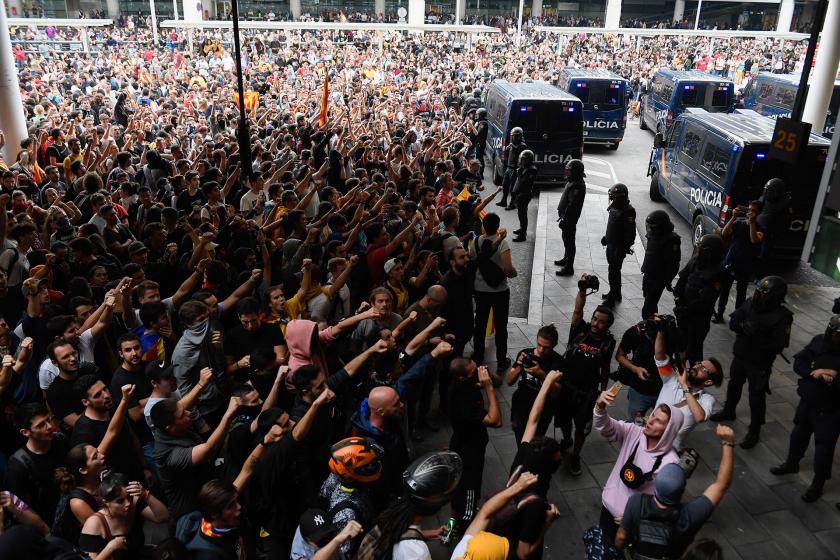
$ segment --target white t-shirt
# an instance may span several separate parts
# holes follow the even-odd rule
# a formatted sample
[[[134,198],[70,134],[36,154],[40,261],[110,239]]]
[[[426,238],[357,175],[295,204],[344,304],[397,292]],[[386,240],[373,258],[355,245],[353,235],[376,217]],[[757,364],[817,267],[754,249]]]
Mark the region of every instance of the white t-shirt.
[[[59,369],[48,356],[40,365],[38,374],[39,380],[39,385],[42,390],[46,391],[55,378],[59,375]],[[94,351],[95,341],[91,328],[80,335],[78,348],[80,361],[94,363]]]
[[[686,398],[680,385],[674,368],[670,364],[670,359],[655,360],[663,385],[656,402],[656,406],[663,403],[673,407],[683,402],[681,409],[684,418],[682,426],[673,443],[674,450],[681,451],[683,447],[682,441],[684,437],[695,428],[697,424],[693,415],[685,402]],[[714,407],[715,400],[714,396],[702,390],[694,394],[705,414],[706,421],[711,414]],[[670,373],[666,372],[670,367]]]
[[[431,556],[430,551],[425,541],[419,538],[419,534],[417,539],[412,538],[400,541],[393,545],[392,556],[392,560],[431,560]],[[411,525],[410,528],[420,531],[423,529],[418,525]]]

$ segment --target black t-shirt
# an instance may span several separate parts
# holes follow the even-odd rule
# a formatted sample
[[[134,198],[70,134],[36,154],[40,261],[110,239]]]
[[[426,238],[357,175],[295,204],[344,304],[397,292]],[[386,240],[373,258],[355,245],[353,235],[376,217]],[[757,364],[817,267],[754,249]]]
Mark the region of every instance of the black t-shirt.
[[[106,461],[109,467],[116,472],[124,474],[131,480],[144,482],[143,462],[134,445],[133,433],[128,425],[123,425],[122,429],[116,438],[107,456]],[[109,422],[92,419],[85,415],[81,415],[74,426],[70,442],[71,447],[83,443],[95,446],[100,444],[106,433]]]
[[[21,285],[9,287],[6,293],[2,298],[2,307],[0,314],[9,326],[13,326],[18,323],[26,306],[21,290]]]
[[[450,449],[459,453],[465,462],[472,461],[478,453],[482,459],[484,454],[484,449],[489,440],[487,428],[483,422],[487,412],[484,401],[482,390],[474,385],[473,380],[469,380],[465,382],[453,381],[449,395],[450,401],[449,410],[450,420],[453,432],[450,442]]]
[[[248,332],[240,325],[238,325],[228,332],[225,341],[225,353],[237,360],[249,354],[256,348],[269,348],[273,349],[276,346],[285,346],[286,342],[281,331],[277,326],[266,323],[261,323],[259,329],[253,333]]]
[[[623,335],[619,346],[623,350],[634,365],[647,369],[648,376],[647,380],[641,380],[633,373],[620,367],[619,372],[623,374],[620,380],[642,394],[651,396],[658,395],[663,385],[654,360],[654,344],[656,333],[648,333],[645,328],[645,321],[629,328]]]
[[[17,457],[10,459],[6,476],[6,485],[11,492],[19,497],[45,521],[51,523],[54,517],[54,513],[59,499],[59,489],[55,481],[55,469],[64,466],[66,454],[68,450],[66,439],[58,433],[54,438],[51,446],[48,452],[44,454],[37,454],[24,447],[21,452],[27,456],[22,460]]]
[[[73,385],[77,379],[67,380],[58,375],[52,382],[48,388],[46,394],[47,403],[55,416],[60,421],[70,414],[81,414],[84,408],[78,395],[73,389]]]
[[[115,407],[119,405],[122,399],[121,387],[127,384],[131,384],[135,385],[135,390],[128,404],[129,409],[141,406],[139,401],[147,398],[151,395],[152,389],[150,383],[146,379],[142,369],[135,372],[128,371],[121,366],[114,373],[111,381],[110,388]],[[128,417],[127,420],[130,424],[141,445],[153,441],[153,437],[150,429],[142,414],[140,420],[135,422]]]
[[[615,347],[615,341],[611,333],[606,332],[600,340],[591,335],[590,325],[586,321],[580,320],[576,323],[571,325],[565,360],[565,376],[563,382],[564,388],[572,388],[585,391],[596,389],[602,380],[602,372],[606,371],[605,364],[608,368]]]

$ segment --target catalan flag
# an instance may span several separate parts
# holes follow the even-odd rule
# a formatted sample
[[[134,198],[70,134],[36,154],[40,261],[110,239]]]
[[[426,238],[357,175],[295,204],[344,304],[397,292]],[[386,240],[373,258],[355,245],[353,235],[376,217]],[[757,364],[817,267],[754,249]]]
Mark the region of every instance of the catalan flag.
[[[321,103],[321,109],[319,119],[319,126],[322,127],[326,124],[327,120],[327,111],[329,96],[329,76],[328,71],[325,71],[324,84]]]

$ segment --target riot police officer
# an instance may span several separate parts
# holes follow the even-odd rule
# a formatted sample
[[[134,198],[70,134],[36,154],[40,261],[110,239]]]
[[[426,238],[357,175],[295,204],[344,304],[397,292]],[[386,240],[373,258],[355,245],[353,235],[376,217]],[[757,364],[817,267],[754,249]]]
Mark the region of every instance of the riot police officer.
[[[480,107],[481,103],[481,92],[479,89],[475,89],[470,96],[466,96],[463,107],[463,114],[465,115],[469,113],[470,111],[474,111]]]
[[[768,276],[760,281],[753,295],[730,315],[730,328],[736,333],[730,379],[727,388],[726,401],[722,410],[710,417],[712,421],[733,420],[745,381],[749,383],[750,423],[748,433],[740,445],[747,449],[754,447],[759,441],[761,427],[765,420],[766,396],[769,392],[769,382],[773,363],[777,355],[788,346],[793,313],[783,305],[787,290],[787,283],[779,276]]]
[[[510,141],[505,147],[502,154],[502,160],[505,170],[503,181],[503,199],[496,204],[500,206],[504,206],[509,210],[514,209],[514,201],[512,196],[508,205],[508,197],[516,179],[516,171],[519,165],[519,157],[522,152],[528,148],[523,139],[523,130],[519,127],[514,127],[510,132]]]
[[[642,282],[642,288],[644,299],[642,310],[642,318],[646,319],[658,311],[658,303],[665,288],[670,286],[679,269],[681,254],[681,240],[679,235],[674,232],[674,226],[667,212],[663,210],[655,210],[646,219],[646,237],[648,241],[641,269],[643,275]]]
[[[762,259],[768,258],[771,253],[775,239],[784,228],[790,216],[792,199],[786,188],[784,181],[778,178],[772,178],[766,182],[762,195],[759,200],[764,204],[756,219],[758,226],[764,233],[760,254]]]
[[[631,253],[636,234],[635,220],[636,212],[629,200],[629,192],[627,186],[621,183],[616,183],[608,192],[610,203],[608,207],[608,218],[606,232],[601,241],[602,245],[606,247],[606,255],[608,263],[608,270],[609,292],[601,296],[605,306],[612,307],[622,300],[621,291],[621,271],[624,260],[627,254]]]
[[[807,449],[812,433],[815,445],[814,466],[814,477],[811,484],[802,496],[803,501],[812,502],[821,496],[824,482],[830,478],[835,447],[840,433],[840,362],[840,315],[835,315],[830,318],[826,331],[822,334],[815,336],[805,348],[794,356],[793,371],[800,376],[798,391],[800,401],[797,407],[786,460],[777,466],[770,469],[775,476],[799,472],[799,463]]]
[[[686,356],[689,363],[693,364],[703,359],[703,344],[710,327],[710,321],[723,279],[722,259],[724,248],[722,238],[716,234],[707,234],[702,237],[694,255],[679,273],[679,278],[674,288],[675,303],[674,312],[686,342]]]
[[[554,261],[555,265],[562,268],[555,273],[559,276],[570,276],[574,274],[574,262],[576,251],[575,239],[577,223],[580,217],[586,194],[585,173],[584,163],[580,160],[574,159],[568,162],[565,167],[566,184],[557,208],[558,214],[558,225],[562,232],[562,238],[564,246],[564,258]]]
[[[514,231],[515,237],[512,242],[522,242],[526,240],[526,236],[528,224],[528,204],[533,195],[534,184],[538,170],[533,166],[534,158],[534,153],[530,150],[525,150],[520,153],[519,160],[519,166],[516,172],[515,182],[511,193],[515,200],[519,222],[519,229]]]
[[[474,157],[481,162],[481,173],[483,176],[485,160],[485,152],[488,133],[489,129],[487,119],[487,110],[484,108],[479,108],[476,112],[476,120],[474,126],[475,132],[470,135],[470,140],[474,148]]]

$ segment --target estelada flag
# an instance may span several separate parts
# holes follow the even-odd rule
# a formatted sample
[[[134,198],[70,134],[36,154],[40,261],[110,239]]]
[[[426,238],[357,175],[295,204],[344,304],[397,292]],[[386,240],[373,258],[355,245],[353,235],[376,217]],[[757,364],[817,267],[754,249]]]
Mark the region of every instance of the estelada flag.
[[[466,185],[459,194],[454,198],[458,201],[466,201],[470,199],[471,194],[468,187]],[[487,214],[483,209],[479,214],[479,218],[482,219]]]
[[[259,103],[259,93],[250,90],[245,92],[244,97],[244,106],[246,111],[250,111],[255,114]],[[238,106],[239,100],[238,92],[234,92],[233,96],[234,101]]]
[[[319,126],[322,127],[326,124],[327,120],[327,110],[329,95],[329,80],[328,71],[325,71],[324,85],[323,90],[321,104],[321,109],[319,119]]]

